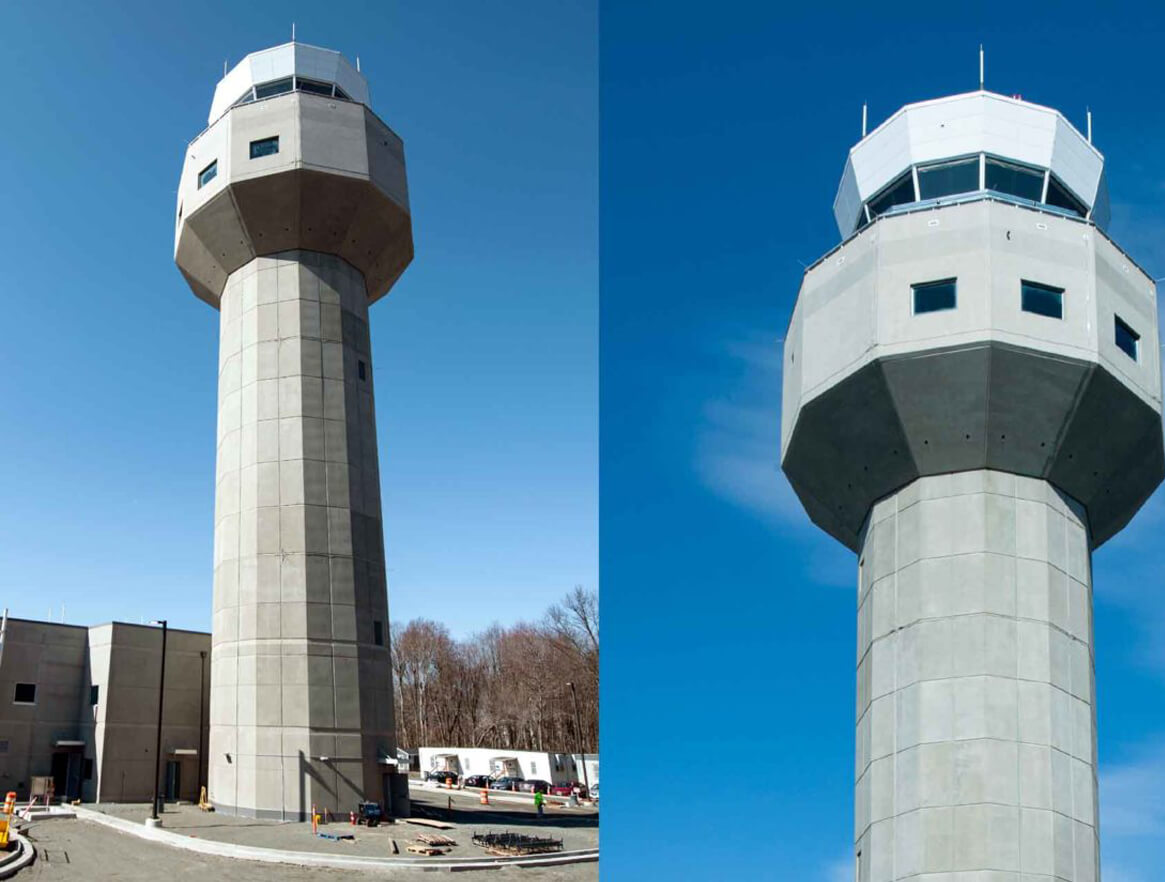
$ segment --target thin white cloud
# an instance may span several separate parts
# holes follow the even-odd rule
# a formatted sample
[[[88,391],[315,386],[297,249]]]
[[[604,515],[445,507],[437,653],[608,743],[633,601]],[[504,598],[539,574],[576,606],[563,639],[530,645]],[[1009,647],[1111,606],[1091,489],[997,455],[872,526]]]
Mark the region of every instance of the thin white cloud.
[[[705,403],[696,446],[696,471],[706,487],[726,499],[776,524],[787,526],[806,526],[808,522],[779,465],[780,453],[781,345],[779,339],[756,332],[744,332],[729,336],[718,354],[731,360],[736,378],[723,397]]]
[[[846,856],[829,862],[824,869],[822,877],[825,882],[854,882],[854,859],[850,857]]]
[[[1148,837],[1157,842],[1165,839],[1165,770],[1165,737],[1138,752],[1131,760],[1100,770],[1100,789],[1101,833],[1106,838]]]

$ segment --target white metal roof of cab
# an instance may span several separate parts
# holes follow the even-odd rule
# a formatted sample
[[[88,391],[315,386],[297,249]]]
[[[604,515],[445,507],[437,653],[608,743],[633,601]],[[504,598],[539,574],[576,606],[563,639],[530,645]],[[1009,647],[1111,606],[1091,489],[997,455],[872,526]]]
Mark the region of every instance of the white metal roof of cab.
[[[248,54],[217,83],[207,124],[212,124],[247,92],[251,87],[287,77],[297,76],[338,86],[352,100],[370,107],[370,96],[366,79],[337,51],[293,42]]]
[[[834,205],[835,218],[844,239],[856,229],[863,203],[914,166],[958,157],[983,154],[1050,171],[1088,208],[1090,218],[1103,227],[1108,223],[1109,209],[1103,155],[1055,109],[981,90],[905,105],[851,148]]]

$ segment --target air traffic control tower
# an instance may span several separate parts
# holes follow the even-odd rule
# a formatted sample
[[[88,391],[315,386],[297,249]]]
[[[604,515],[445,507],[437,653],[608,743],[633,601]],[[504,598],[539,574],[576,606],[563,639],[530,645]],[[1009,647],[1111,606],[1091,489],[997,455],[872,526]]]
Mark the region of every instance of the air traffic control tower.
[[[980,91],[905,106],[851,149],[834,207],[843,241],[805,272],[783,351],[782,467],[812,520],[858,555],[855,859],[858,882],[971,879],[1091,882],[1099,878],[1097,785],[1090,553],[1127,524],[1165,474],[1155,282],[1105,233],[1109,208],[1102,155],[1054,109]]]
[[[388,291],[412,259],[413,248],[402,140],[371,110],[367,80],[338,53],[293,42],[247,56],[217,83],[206,129],[186,148],[176,210],[175,260],[196,295],[220,311],[220,340],[208,792],[219,811],[263,818],[307,819],[313,805],[347,813],[362,799],[381,801],[400,813],[407,805],[407,789],[396,775],[387,596],[369,329],[369,306]]]

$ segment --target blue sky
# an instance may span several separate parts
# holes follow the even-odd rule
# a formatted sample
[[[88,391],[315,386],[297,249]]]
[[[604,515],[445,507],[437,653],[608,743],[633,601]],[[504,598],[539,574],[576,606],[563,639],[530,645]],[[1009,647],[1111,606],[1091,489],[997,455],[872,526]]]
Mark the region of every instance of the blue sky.
[[[855,631],[855,557],[811,525],[778,470],[781,339],[803,268],[839,241],[830,209],[848,149],[860,136],[861,104],[869,101],[872,128],[904,103],[975,89],[980,41],[987,45],[987,88],[1057,107],[1082,128],[1087,105],[1093,109],[1095,142],[1106,157],[1114,210],[1110,232],[1153,276],[1165,276],[1165,173],[1160,160],[1165,121],[1159,111],[1160,49],[1165,15],[1126,6],[1107,17],[1091,6],[941,5],[862,5],[651,2],[603,5],[601,43],[601,563],[605,636],[603,706],[606,783],[605,861],[648,878],[744,878],[834,882],[851,879]],[[1165,495],[1158,493],[1130,527],[1095,555],[1095,621],[1100,734],[1102,857],[1106,882],[1155,882],[1165,861],[1165,599],[1162,582]],[[680,823],[652,791],[656,780],[683,786]],[[657,846],[649,855],[635,844],[645,837]]]
[[[5,242],[5,343],[0,349],[0,386],[5,406],[0,435],[5,505],[0,510],[0,602],[17,615],[42,618],[64,605],[72,623],[165,617],[180,627],[209,628],[218,315],[193,296],[172,262],[175,191],[186,142],[202,131],[224,60],[289,40],[293,20],[300,40],[360,57],[376,110],[406,143],[417,257],[398,284],[371,312],[392,616],[400,621],[421,615],[446,622],[458,635],[540,613],[574,585],[597,586],[597,10],[593,2],[469,4],[441,0],[423,3],[205,3],[184,7],[152,2],[0,4],[0,53],[22,86],[9,90],[0,153],[0,241]]]

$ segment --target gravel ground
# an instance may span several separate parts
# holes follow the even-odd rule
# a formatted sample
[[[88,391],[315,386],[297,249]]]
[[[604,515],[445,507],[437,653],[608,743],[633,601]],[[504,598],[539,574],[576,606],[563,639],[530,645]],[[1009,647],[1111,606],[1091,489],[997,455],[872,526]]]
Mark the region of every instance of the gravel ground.
[[[523,806],[479,806],[466,799],[454,799],[451,820],[456,826],[451,830],[441,831],[400,822],[372,829],[336,823],[320,828],[331,832],[355,834],[356,843],[339,843],[313,837],[305,824],[249,820],[202,812],[193,806],[168,806],[162,825],[172,832],[249,845],[300,851],[385,856],[390,855],[389,839],[395,839],[401,850],[420,832],[443,833],[459,842],[450,855],[480,856],[483,852],[469,842],[473,831],[535,832],[563,839],[566,849],[593,847],[598,844],[598,814],[592,811],[548,810],[546,819],[539,821],[532,810]],[[266,882],[351,877],[353,870],[301,868],[209,856],[156,844],[81,820],[57,819],[26,824],[22,827],[38,850],[38,860],[15,877],[20,880],[152,880],[169,877]],[[535,880],[539,882],[594,882],[599,878],[597,862],[550,868],[509,868],[487,871],[487,878]],[[412,799],[418,813],[443,819],[447,813],[448,795],[413,792]],[[149,807],[141,805],[91,806],[130,819],[144,819]],[[420,871],[396,870],[393,877]],[[360,873],[366,877],[381,873]]]

